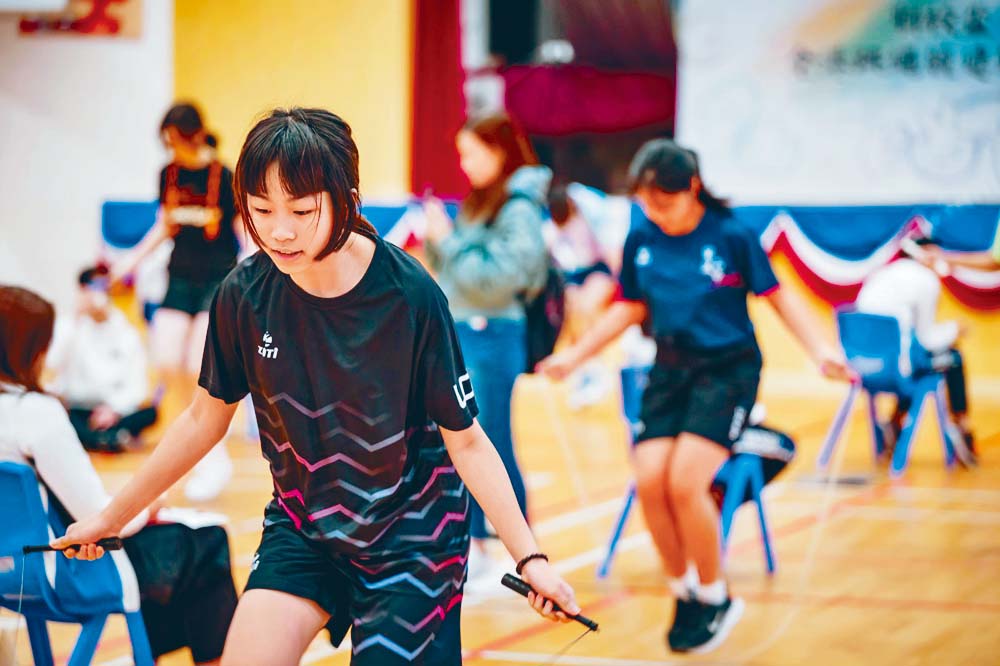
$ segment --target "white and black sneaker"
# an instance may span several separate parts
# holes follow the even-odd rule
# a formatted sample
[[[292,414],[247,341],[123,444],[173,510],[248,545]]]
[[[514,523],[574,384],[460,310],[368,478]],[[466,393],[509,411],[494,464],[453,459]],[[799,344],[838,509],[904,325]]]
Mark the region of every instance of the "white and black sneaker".
[[[684,641],[678,643],[677,651],[696,653],[706,653],[715,649],[723,643],[743,615],[744,603],[741,598],[728,598],[721,604],[715,605],[697,601],[699,607],[690,627],[685,632]]]
[[[688,635],[700,616],[702,604],[696,600],[677,597],[673,622],[667,634],[667,644],[671,651],[682,652],[686,651],[689,640]]]

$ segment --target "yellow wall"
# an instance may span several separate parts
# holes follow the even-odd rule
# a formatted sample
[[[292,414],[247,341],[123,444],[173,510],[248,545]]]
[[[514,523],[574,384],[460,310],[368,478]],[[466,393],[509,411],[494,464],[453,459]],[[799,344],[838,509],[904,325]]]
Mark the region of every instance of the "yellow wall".
[[[175,92],[177,99],[191,99],[201,104],[209,129],[218,133],[223,161],[233,166],[245,136],[257,116],[275,106],[320,106],[339,114],[351,125],[359,148],[362,192],[367,197],[400,195],[409,191],[412,45],[412,0],[227,0],[223,2],[200,0],[175,0]]]

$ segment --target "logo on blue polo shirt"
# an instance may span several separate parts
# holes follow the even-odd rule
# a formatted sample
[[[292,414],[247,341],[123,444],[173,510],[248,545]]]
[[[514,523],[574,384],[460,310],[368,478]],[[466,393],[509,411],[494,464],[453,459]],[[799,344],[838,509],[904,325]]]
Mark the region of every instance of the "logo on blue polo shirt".
[[[718,256],[716,248],[711,245],[705,245],[702,249],[702,264],[699,271],[710,278],[715,286],[720,284],[726,279],[726,264],[724,260]]]

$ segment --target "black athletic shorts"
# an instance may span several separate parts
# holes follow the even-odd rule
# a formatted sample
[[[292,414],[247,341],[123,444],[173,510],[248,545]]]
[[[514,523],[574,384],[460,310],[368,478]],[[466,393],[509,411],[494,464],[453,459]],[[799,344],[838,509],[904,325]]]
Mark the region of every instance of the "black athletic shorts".
[[[675,437],[684,432],[698,435],[730,449],[743,432],[747,419],[756,399],[762,365],[762,357],[756,344],[718,351],[686,350],[658,342],[657,358],[650,372],[649,383],[643,394],[640,413],[641,425],[635,442],[658,438]]]
[[[201,312],[208,312],[213,297],[222,280],[197,281],[171,275],[169,278],[167,292],[159,307],[181,311],[193,316]]]
[[[350,628],[352,645],[352,666],[390,666],[396,664],[422,664],[426,666],[461,666],[460,611],[467,553],[408,553],[398,559],[354,558],[331,552],[325,545],[306,538],[291,525],[277,523],[265,527],[259,548],[254,556],[246,589],[266,589],[279,591],[313,601],[331,615],[327,626],[332,644],[339,645]]]

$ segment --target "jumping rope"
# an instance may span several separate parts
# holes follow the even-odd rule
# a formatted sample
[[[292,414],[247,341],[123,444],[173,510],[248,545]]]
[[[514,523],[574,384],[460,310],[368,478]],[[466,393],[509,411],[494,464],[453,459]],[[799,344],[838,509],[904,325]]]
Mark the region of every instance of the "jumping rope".
[[[802,610],[802,596],[815,568],[818,548],[829,521],[824,519],[829,516],[834,499],[834,492],[845,457],[844,452],[847,446],[840,446],[835,453],[833,463],[822,486],[822,497],[820,509],[817,513],[817,521],[810,539],[799,578],[799,584],[795,586],[796,592],[793,596],[793,601],[784,618],[769,636],[736,657],[734,661],[741,662],[755,658],[775,644],[788,630],[794,620]],[[851,414],[847,413],[844,436],[849,442],[852,428]]]
[[[23,603],[26,568],[26,559],[28,554],[59,551],[63,549],[57,549],[47,544],[45,545],[26,545],[22,547],[21,574],[17,608],[18,623],[15,633],[14,647],[11,662],[13,666],[17,666],[18,635],[21,622],[20,621]],[[120,538],[114,537],[99,540],[96,545],[108,551],[123,549],[123,543]],[[65,548],[78,550],[81,545],[73,543]]]
[[[758,656],[775,644],[788,630],[794,620],[802,610],[802,593],[815,568],[818,549],[828,523],[824,518],[829,515],[834,499],[834,492],[844,461],[844,448],[839,446],[827,476],[823,483],[821,507],[817,514],[818,519],[809,542],[800,576],[800,584],[796,586],[797,593],[793,599],[793,604],[779,624],[768,637],[748,649],[735,660],[742,661]],[[573,462],[573,458],[565,432],[552,396],[546,390],[546,405],[549,416],[554,425],[560,447],[569,464],[568,469],[576,487],[578,500],[581,506],[585,505],[582,474]],[[506,586],[525,596],[531,588],[524,582],[507,574],[501,582]],[[596,623],[592,630],[589,624],[584,623],[588,628],[585,632],[557,653],[548,664],[554,664],[573,646],[592,631],[596,631]],[[848,413],[845,436],[849,441],[852,427]],[[511,584],[515,582],[520,583],[521,589],[517,589]]]
[[[557,652],[550,661],[546,662],[550,666],[554,664],[576,644],[590,633],[599,631],[599,625],[593,620],[581,614],[571,615],[567,613],[568,617],[586,627],[585,631]],[[530,585],[521,579],[511,574],[505,574],[500,581],[502,585],[527,598],[529,593],[534,591]],[[558,604],[553,601],[552,612],[564,612]]]
[[[547,412],[554,431],[554,437],[566,462],[566,467],[573,485],[578,505],[582,507],[587,506],[587,493],[584,479],[569,442],[569,438],[558,410],[552,391],[554,384],[546,379],[541,379],[545,384],[542,391],[545,397],[545,403]]]

